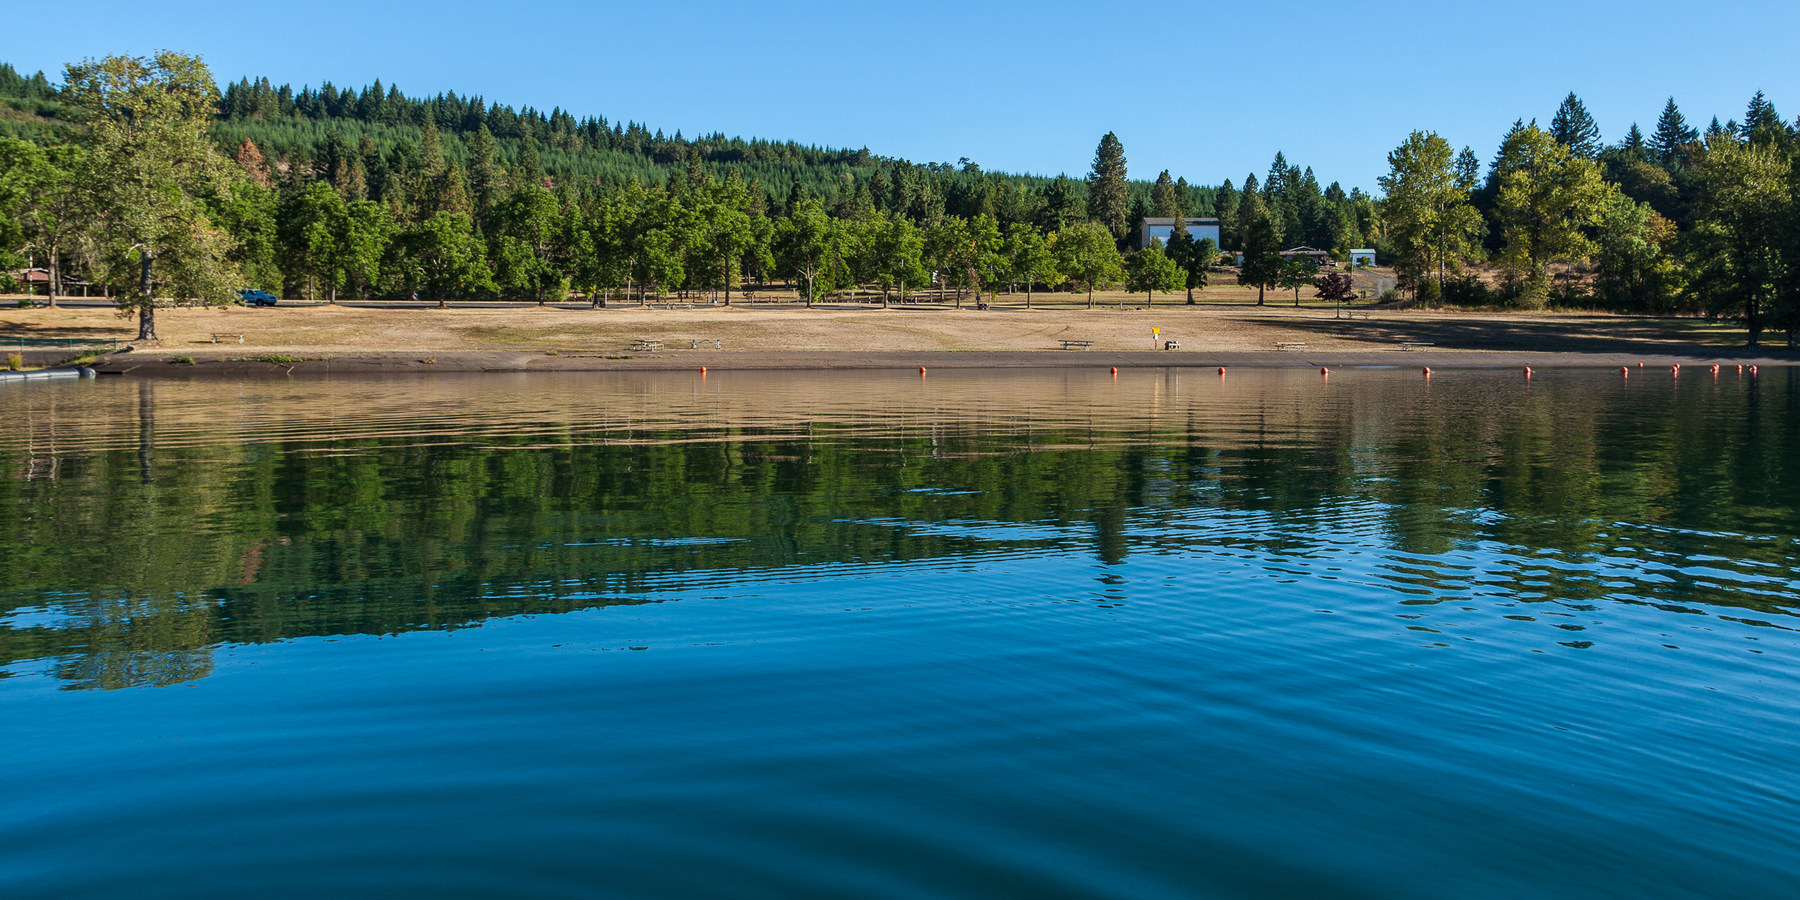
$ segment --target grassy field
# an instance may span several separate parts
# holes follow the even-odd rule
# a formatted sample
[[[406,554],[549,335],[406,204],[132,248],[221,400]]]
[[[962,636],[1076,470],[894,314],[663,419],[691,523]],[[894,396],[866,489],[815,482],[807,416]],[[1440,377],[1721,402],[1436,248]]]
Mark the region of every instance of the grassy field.
[[[158,311],[159,346],[142,348],[209,357],[280,354],[299,357],[338,353],[482,351],[620,352],[640,339],[684,349],[695,341],[719,341],[723,351],[795,352],[818,351],[1057,351],[1064,339],[1092,341],[1095,350],[1149,350],[1172,338],[1185,350],[1242,351],[1274,350],[1280,342],[1301,342],[1323,352],[1394,349],[1404,342],[1430,344],[1437,349],[1510,351],[1643,353],[1740,347],[1745,340],[1742,327],[1693,319],[1663,319],[1587,314],[1372,310],[1349,319],[1328,305],[1254,304],[1254,291],[1235,288],[1205,291],[1201,305],[1185,306],[1179,295],[1146,309],[1143,294],[1096,293],[1096,309],[1086,309],[1086,295],[1037,295],[1028,311],[1022,295],[1003,295],[987,310],[919,304],[883,310],[876,305],[832,301],[810,309],[793,302],[706,303],[590,308],[584,304],[486,306],[448,309],[286,304],[272,308],[175,308]],[[0,352],[20,349],[9,341],[132,341],[137,323],[106,308],[15,309],[0,307]]]

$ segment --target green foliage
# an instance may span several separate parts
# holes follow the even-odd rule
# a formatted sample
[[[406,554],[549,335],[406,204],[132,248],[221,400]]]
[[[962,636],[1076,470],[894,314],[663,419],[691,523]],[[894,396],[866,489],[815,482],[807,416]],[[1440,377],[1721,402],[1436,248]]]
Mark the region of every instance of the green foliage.
[[[1153,305],[1154,293],[1158,291],[1167,292],[1181,289],[1185,282],[1185,274],[1173,259],[1166,253],[1160,240],[1153,239],[1150,246],[1130,254],[1126,260],[1127,290],[1134,292],[1143,291],[1147,296],[1147,305]]]
[[[1124,238],[1133,223],[1128,223],[1127,170],[1122,145],[1114,133],[1108,132],[1101,140],[1097,148],[1092,168],[1087,179],[1088,192],[1087,203],[1088,218],[1109,230],[1116,241]]]
[[[1597,157],[1603,147],[1599,128],[1578,97],[1571,91],[1563,101],[1554,117],[1549,131],[1552,137],[1577,156],[1592,159]]]
[[[1533,125],[1519,130],[1504,143],[1494,167],[1498,186],[1496,212],[1505,242],[1500,261],[1525,281],[1521,302],[1529,306],[1542,305],[1548,294],[1548,268],[1553,262],[1583,259],[1591,253],[1594,245],[1589,235],[1608,192],[1595,162],[1577,155],[1549,134]]]
[[[206,202],[227,192],[237,172],[206,138],[216,92],[210,73],[199,59],[165,51],[153,58],[114,57],[68,67],[66,97],[87,123],[90,149],[80,175],[97,216],[93,232],[107,271],[113,274],[121,308],[139,312],[139,340],[155,340],[154,303],[157,292],[221,305],[231,302],[233,286],[241,277],[228,257],[236,241],[213,223]],[[135,280],[122,275],[129,267],[138,269]]]
[[[1245,191],[1245,208],[1251,209],[1252,217],[1246,225],[1242,263],[1239,269],[1238,284],[1256,286],[1259,290],[1257,305],[1264,305],[1266,290],[1279,286],[1284,261],[1280,255],[1280,242],[1273,223],[1254,194]]]
[[[1470,200],[1472,180],[1467,163],[1457,163],[1450,143],[1434,133],[1414,132],[1388,156],[1390,172],[1379,180],[1387,195],[1381,207],[1397,257],[1395,266],[1406,281],[1415,286],[1427,279],[1441,282],[1446,273],[1474,254],[1476,244],[1486,227]]]
[[[1074,282],[1085,287],[1088,294],[1088,307],[1093,308],[1093,292],[1098,287],[1109,285],[1116,281],[1122,271],[1122,263],[1111,232],[1096,223],[1082,223],[1054,233],[1050,239],[1050,246],[1061,272]]]

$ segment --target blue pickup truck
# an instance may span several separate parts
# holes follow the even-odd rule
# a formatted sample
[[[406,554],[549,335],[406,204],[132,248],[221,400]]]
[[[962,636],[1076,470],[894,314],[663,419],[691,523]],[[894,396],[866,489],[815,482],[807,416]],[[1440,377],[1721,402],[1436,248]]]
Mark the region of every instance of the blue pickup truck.
[[[279,299],[273,294],[263,290],[246,288],[236,292],[240,303],[250,306],[275,306]]]

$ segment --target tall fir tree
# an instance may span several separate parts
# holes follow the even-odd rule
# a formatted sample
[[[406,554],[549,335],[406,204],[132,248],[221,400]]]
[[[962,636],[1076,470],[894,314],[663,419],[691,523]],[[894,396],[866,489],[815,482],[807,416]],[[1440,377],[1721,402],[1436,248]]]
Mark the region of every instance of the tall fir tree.
[[[1172,180],[1169,171],[1165,169],[1159,175],[1152,188],[1151,206],[1154,216],[1180,219],[1182,206],[1176,186]]]
[[[1625,137],[1620,144],[1620,148],[1629,158],[1648,161],[1650,153],[1649,146],[1638,125],[1634,122],[1630,127]]]
[[[1591,159],[1597,158],[1603,148],[1600,132],[1594,120],[1575,93],[1570,92],[1559,107],[1549,130],[1551,135],[1576,155]]]
[[[1763,91],[1758,90],[1748,105],[1744,121],[1738,131],[1745,141],[1758,146],[1784,145],[1793,135]]]
[[[1660,162],[1667,168],[1678,166],[1683,159],[1685,146],[1697,140],[1700,132],[1688,125],[1672,96],[1667,101],[1650,141],[1650,147]]]
[[[1123,240],[1130,228],[1127,218],[1129,206],[1126,159],[1121,143],[1113,132],[1109,132],[1100,140],[1088,179],[1088,215],[1090,220],[1103,226],[1118,240]]]
[[[477,219],[483,221],[489,218],[502,191],[502,177],[496,142],[486,125],[482,122],[468,141],[468,165],[467,184]]]

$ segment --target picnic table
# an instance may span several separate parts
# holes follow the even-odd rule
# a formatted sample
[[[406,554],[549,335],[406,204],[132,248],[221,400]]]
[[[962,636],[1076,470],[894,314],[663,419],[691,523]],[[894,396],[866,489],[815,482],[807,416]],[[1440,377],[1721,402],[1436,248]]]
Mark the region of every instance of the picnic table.
[[[715,349],[722,349],[722,341],[718,339],[690,339],[690,349],[698,349],[699,344],[704,343],[710,343],[714,344]]]
[[[1304,351],[1307,347],[1307,342],[1298,342],[1291,341],[1287,342],[1276,342],[1276,349],[1279,351]]]
[[[1428,342],[1403,342],[1401,345],[1401,350],[1406,351],[1418,350],[1433,347],[1435,344]]]
[[[660,340],[638,339],[633,342],[632,350],[637,351],[661,351],[663,348],[663,344]]]
[[[220,343],[222,339],[235,339],[236,343],[240,344],[244,343],[245,333],[232,333],[216,332],[210,333],[211,343],[215,344]]]
[[[1090,350],[1092,342],[1091,340],[1073,339],[1061,339],[1062,349],[1067,350],[1077,349]]]

